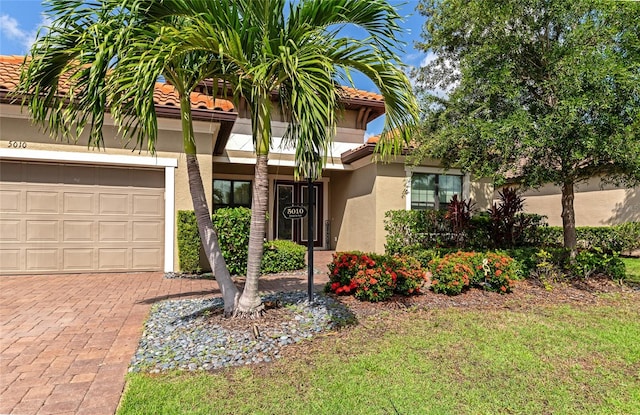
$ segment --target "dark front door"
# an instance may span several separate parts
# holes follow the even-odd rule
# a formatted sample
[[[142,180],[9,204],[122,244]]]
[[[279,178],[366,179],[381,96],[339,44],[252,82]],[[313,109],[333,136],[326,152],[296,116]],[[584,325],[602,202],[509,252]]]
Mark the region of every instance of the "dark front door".
[[[278,181],[275,186],[274,233],[276,239],[291,240],[301,244],[306,245],[308,240],[308,225],[309,215],[301,219],[286,219],[283,214],[283,209],[288,206],[297,205],[302,205],[309,210],[308,199],[308,185],[306,182]],[[323,216],[322,183],[313,183],[314,199],[314,211],[313,224],[314,234],[311,236],[315,247],[322,247],[322,230],[321,226]]]

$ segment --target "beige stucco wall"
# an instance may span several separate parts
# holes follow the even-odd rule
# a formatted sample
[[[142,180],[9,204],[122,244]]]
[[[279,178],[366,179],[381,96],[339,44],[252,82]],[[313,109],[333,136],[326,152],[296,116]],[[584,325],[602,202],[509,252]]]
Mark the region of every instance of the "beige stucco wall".
[[[374,251],[378,253],[384,253],[387,233],[384,228],[385,213],[390,210],[402,210],[406,208],[406,198],[404,194],[406,187],[406,173],[403,164],[396,163],[390,164],[379,164],[375,187],[376,201],[376,208],[374,242]]]
[[[371,251],[376,247],[372,238],[374,231],[374,222],[376,205],[375,196],[373,191],[376,177],[376,165],[369,165],[355,171],[349,172],[330,172],[329,209],[331,228],[331,241],[332,249],[339,250],[352,250]]]
[[[494,189],[493,182],[489,179],[481,179],[471,176],[469,188],[470,192],[470,197],[475,204],[476,211],[481,212],[488,210],[492,205],[494,197]]]
[[[352,163],[352,172],[332,172],[330,176],[330,197],[332,248],[339,251],[350,250],[384,253],[386,240],[386,232],[384,228],[385,213],[391,210],[404,210],[407,206],[406,196],[407,172],[403,157],[391,163],[372,163],[370,156]],[[478,179],[471,177],[469,185],[469,193],[479,211],[485,211],[490,207],[493,200],[493,185],[489,179]],[[424,165],[428,167],[439,167],[437,161],[432,161],[432,165]]]
[[[105,126],[103,131],[105,149],[88,148],[86,134],[80,137],[77,143],[68,143],[64,141],[57,141],[41,131],[29,121],[26,114],[20,113],[18,105],[1,105],[0,110],[0,147],[8,148],[8,141],[19,141],[26,142],[28,150],[40,150],[74,152],[99,152],[103,154],[122,155],[131,155],[145,157],[153,157],[150,153],[135,151],[125,147],[125,142],[118,137],[116,129],[112,126]],[[186,159],[182,151],[182,138],[180,121],[172,119],[160,119],[159,124],[159,135],[156,150],[157,157],[177,159],[178,166],[175,170],[175,210],[193,210],[189,188],[186,164]],[[194,126],[200,168],[207,201],[211,206],[213,168],[212,163],[213,139],[219,128],[219,124],[195,121]],[[177,240],[174,240],[174,269],[179,270],[178,261]]]
[[[640,221],[640,186],[633,188],[618,187],[610,184],[601,186],[600,180],[596,178],[576,186],[574,204],[577,226],[605,226],[634,221]],[[537,190],[529,190],[523,194],[526,212],[546,215],[550,226],[562,226],[561,211],[561,191],[558,186],[546,185]]]

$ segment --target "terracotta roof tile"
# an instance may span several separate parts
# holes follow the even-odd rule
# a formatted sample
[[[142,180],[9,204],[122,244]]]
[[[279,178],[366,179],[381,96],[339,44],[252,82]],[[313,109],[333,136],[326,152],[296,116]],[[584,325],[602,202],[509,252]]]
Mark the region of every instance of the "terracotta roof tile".
[[[24,60],[24,56],[4,56],[0,55],[0,90],[10,91],[15,89],[19,82],[20,74],[20,68]],[[222,99],[214,99],[211,96],[197,92],[192,92],[190,97],[192,109],[215,110],[229,112],[234,111],[234,106],[230,101]],[[166,83],[156,83],[154,93],[154,101],[156,105],[162,106],[179,107],[178,95],[174,86]]]
[[[380,139],[380,135],[376,135],[368,138],[366,142],[368,144],[374,144],[378,143],[379,139]]]
[[[13,90],[17,86],[20,75],[20,67],[24,61],[24,56],[13,55],[9,56],[0,55],[0,90]],[[197,109],[214,110],[218,110],[227,112],[234,111],[234,106],[230,101],[222,99],[217,99],[213,100],[211,96],[194,91],[191,95],[192,108]],[[170,106],[179,106],[178,98],[175,89],[172,85],[165,83],[157,83],[154,92],[154,100],[157,105]],[[342,86],[342,90],[346,99],[362,100],[379,103],[385,102],[381,94],[357,89],[352,87]]]
[[[0,56],[0,90],[4,90],[9,91],[15,89],[18,83],[20,75],[20,67],[24,60],[24,56],[17,56]]]
[[[377,93],[361,90],[352,87],[342,86],[341,88],[345,93],[347,98],[354,99],[362,99],[374,101],[378,101],[382,102],[384,101],[383,96]]]

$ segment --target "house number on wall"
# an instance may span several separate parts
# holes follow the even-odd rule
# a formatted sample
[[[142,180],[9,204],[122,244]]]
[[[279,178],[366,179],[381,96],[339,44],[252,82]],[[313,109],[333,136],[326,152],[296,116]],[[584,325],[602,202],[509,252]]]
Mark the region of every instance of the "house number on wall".
[[[27,148],[27,143],[23,141],[8,141],[8,148]]]

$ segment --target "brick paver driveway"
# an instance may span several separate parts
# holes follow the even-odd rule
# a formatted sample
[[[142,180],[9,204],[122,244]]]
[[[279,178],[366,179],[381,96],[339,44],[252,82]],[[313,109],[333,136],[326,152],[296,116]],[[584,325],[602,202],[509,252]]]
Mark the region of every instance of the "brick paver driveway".
[[[216,282],[208,280],[165,279],[161,273],[141,273],[137,274],[91,274],[39,276],[0,277],[0,414],[114,414],[124,386],[128,365],[139,340],[144,320],[152,303],[163,299],[211,295],[213,288],[218,296]]]
[[[94,274],[0,277],[0,414],[114,414],[120,399],[129,362],[135,351],[151,304],[164,299],[215,296],[221,295],[214,280],[165,279],[161,273],[139,273],[135,274]],[[306,272],[298,272],[290,275],[262,276],[260,286],[262,291],[306,290]],[[328,280],[326,264],[331,260],[331,251],[318,251],[314,254],[316,291]]]

